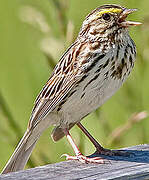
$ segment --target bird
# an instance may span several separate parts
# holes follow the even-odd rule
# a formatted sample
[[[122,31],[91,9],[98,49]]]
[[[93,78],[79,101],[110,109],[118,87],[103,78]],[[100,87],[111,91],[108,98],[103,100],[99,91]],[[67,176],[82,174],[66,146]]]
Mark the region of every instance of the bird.
[[[141,25],[141,22],[128,21],[126,19],[128,15],[138,10],[136,9],[129,9],[119,5],[111,4],[105,4],[95,9],[90,13],[86,17],[82,24],[82,26],[75,41],[64,53],[55,67],[52,74],[40,92],[36,99],[26,131],[11,157],[4,168],[2,174],[18,171],[24,169],[33,149],[35,146],[43,131],[50,126],[55,126],[51,136],[54,141],[58,141],[65,136],[74,150],[75,156],[64,154],[67,160],[76,160],[85,163],[104,163],[104,159],[100,157],[88,157],[82,154],[73,139],[69,131],[75,124],[81,129],[94,145],[98,154],[111,155],[120,155],[124,153],[108,149],[103,148],[94,138],[82,124],[80,121],[89,114],[94,111],[102,105],[119,89],[128,77],[134,66],[136,55],[136,46],[129,34],[129,27]]]

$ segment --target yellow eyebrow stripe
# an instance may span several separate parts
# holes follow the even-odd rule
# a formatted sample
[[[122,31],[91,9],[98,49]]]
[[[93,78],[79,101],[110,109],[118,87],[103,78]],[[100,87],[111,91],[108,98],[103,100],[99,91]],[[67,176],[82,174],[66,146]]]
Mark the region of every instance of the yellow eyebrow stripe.
[[[95,15],[100,16],[105,13],[118,13],[122,12],[122,9],[114,8],[110,8],[108,9],[104,9],[97,13],[97,14]]]

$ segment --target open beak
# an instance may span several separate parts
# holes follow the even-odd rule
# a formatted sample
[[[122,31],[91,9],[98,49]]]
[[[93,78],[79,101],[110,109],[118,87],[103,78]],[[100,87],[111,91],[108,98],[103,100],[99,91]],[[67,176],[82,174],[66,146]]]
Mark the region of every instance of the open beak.
[[[132,13],[138,10],[136,9],[124,9],[122,13],[121,13],[119,18],[118,23],[121,27],[126,27],[126,28],[130,26],[137,26],[143,24],[139,22],[127,21],[126,20],[127,16]]]

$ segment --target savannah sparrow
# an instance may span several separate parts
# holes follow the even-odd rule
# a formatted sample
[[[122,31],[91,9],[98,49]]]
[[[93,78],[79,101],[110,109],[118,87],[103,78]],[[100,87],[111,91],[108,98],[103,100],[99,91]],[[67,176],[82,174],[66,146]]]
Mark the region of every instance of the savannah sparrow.
[[[94,10],[86,17],[76,40],[66,51],[60,59],[53,72],[53,73],[43,88],[37,98],[30,119],[27,130],[4,169],[2,173],[6,173],[23,169],[37,141],[45,129],[52,125],[56,126],[52,133],[52,137],[54,141],[57,141],[65,135],[72,146],[76,156],[65,155],[67,159],[79,160],[79,161],[87,163],[103,163],[103,159],[99,157],[94,158],[83,156],[77,147],[68,131],[76,124],[87,136],[95,146],[99,154],[115,155],[119,154],[115,151],[105,149],[93,138],[80,122],[83,118],[98,108],[119,89],[130,73],[134,65],[136,54],[136,47],[128,32],[128,27],[133,26],[140,25],[141,23],[129,21],[126,21],[126,17],[137,9],[129,9],[116,5],[104,5]]]

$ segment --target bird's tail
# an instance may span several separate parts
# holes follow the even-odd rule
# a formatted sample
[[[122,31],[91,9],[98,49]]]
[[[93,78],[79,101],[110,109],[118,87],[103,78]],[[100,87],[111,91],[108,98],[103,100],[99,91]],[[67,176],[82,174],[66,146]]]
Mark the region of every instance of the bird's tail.
[[[2,174],[5,174],[11,172],[22,170],[26,164],[35,145],[39,137],[39,136],[35,138],[31,138],[32,134],[30,131],[26,131],[24,135],[18,145],[8,162],[4,168],[2,172]]]

